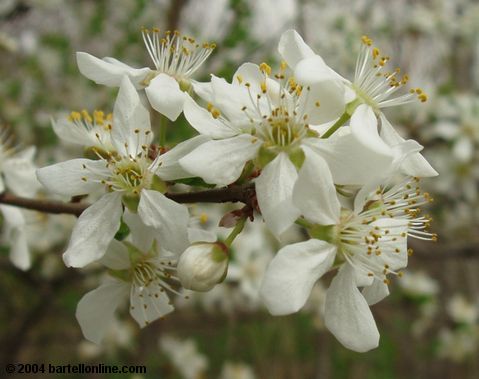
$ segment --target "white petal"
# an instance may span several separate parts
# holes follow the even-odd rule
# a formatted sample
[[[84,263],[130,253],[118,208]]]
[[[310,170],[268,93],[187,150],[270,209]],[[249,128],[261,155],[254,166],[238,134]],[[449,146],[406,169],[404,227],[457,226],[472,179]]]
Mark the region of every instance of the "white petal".
[[[53,130],[58,137],[63,140],[70,143],[85,146],[91,146],[94,144],[91,138],[86,129],[82,130],[75,126],[75,124],[67,119],[67,117],[63,117],[56,121],[52,119],[51,121]]]
[[[262,88],[260,86],[262,82],[264,82],[265,77],[261,72],[258,65],[248,62],[241,65],[237,70],[233,76],[233,84],[235,84],[235,81],[238,81],[238,77],[240,77],[243,83],[249,83],[251,87],[255,92],[260,93]]]
[[[17,195],[22,196],[33,197],[41,186],[36,177],[36,168],[32,161],[32,159],[29,155],[32,151],[34,154],[35,149],[29,148],[2,162],[5,185],[9,190]]]
[[[393,155],[386,155],[378,153],[374,150],[370,149],[362,144],[350,133],[346,133],[325,139],[313,138],[307,139],[304,143],[319,153],[326,161],[332,174],[335,184],[348,185],[360,185],[369,182],[375,178],[384,176],[390,170],[393,160]]]
[[[100,263],[113,270],[125,270],[130,268],[130,260],[128,250],[126,246],[121,242],[113,239],[109,245],[104,256],[101,258]]]
[[[88,194],[100,189],[105,186],[99,182],[111,173],[106,167],[105,161],[101,160],[92,160],[79,158],[67,161],[48,166],[37,170],[37,177],[41,184],[51,192],[63,195],[72,196]]]
[[[185,93],[181,90],[177,81],[172,77],[166,74],[161,73],[153,79],[145,90],[147,96],[152,107],[157,111],[165,116],[172,121],[175,121],[182,112],[185,99]]]
[[[284,32],[281,37],[279,42],[278,49],[279,52],[290,68],[294,69],[299,61],[301,60],[315,55],[311,48],[306,44],[302,38],[296,31],[291,29]]]
[[[302,308],[309,297],[313,286],[320,277],[329,270],[333,263],[336,253],[336,247],[324,241],[313,239],[285,246],[278,253],[269,264],[264,276],[260,291],[260,295],[271,314],[276,315],[283,315],[296,312]]]
[[[190,96],[186,96],[184,107],[184,114],[189,123],[200,133],[211,137],[220,139],[234,136],[238,134],[237,130],[228,127],[218,119],[213,118],[210,112],[198,105]]]
[[[340,206],[333,180],[328,165],[322,157],[311,149],[303,147],[305,155],[305,160],[299,172],[298,177],[293,192],[293,202],[301,211],[303,216],[308,220],[324,225],[337,224],[339,220]]]
[[[339,118],[343,113],[345,109],[344,94],[344,86],[340,85],[340,81],[328,79],[318,83],[312,84],[308,86],[309,90],[303,90],[301,97],[301,107],[299,112],[308,116],[308,122],[315,125],[323,124]]]
[[[114,312],[127,295],[129,287],[127,283],[122,282],[118,280],[110,279],[94,290],[84,295],[77,305],[76,316],[85,338],[97,344],[100,344],[106,332],[111,325],[114,318]]]
[[[28,270],[31,266],[31,259],[26,237],[25,228],[26,223],[22,212],[19,208],[12,206],[4,205],[0,205],[0,210],[3,215],[4,228],[3,233],[10,246],[10,254],[9,256],[10,260],[14,266],[22,270]]]
[[[314,55],[298,62],[294,70],[295,77],[300,84],[306,84],[325,83],[328,81],[335,80],[342,88],[341,94],[343,95],[342,101],[349,99],[350,95],[344,97],[345,92],[344,85],[344,79],[327,65],[319,55]]]
[[[87,53],[81,52],[76,53],[77,62],[80,72],[89,79],[94,81],[99,84],[114,87],[120,86],[122,79],[125,75],[128,76],[138,89],[145,87],[140,82],[152,71],[148,68],[135,69],[120,62],[113,58],[109,58],[99,59]]]
[[[365,146],[379,153],[387,156],[392,154],[391,149],[380,137],[378,131],[378,120],[372,108],[365,104],[361,104],[354,111],[350,122],[352,134]]]
[[[158,240],[160,244],[160,247],[177,254],[181,253],[189,244],[188,240],[187,225],[189,221],[189,214],[186,206],[175,202],[169,199],[158,191],[148,190],[143,189],[141,193],[141,196],[138,208],[138,213],[142,220],[145,224],[159,230]]]
[[[192,175],[184,170],[181,166],[179,162],[180,159],[185,156],[204,143],[210,140],[210,138],[203,135],[199,135],[180,143],[170,150],[163,154],[159,155],[153,164],[151,170],[155,172],[162,179],[167,181],[190,177]]]
[[[402,162],[401,167],[402,171],[407,175],[411,176],[426,177],[431,177],[439,175],[437,172],[420,153],[413,153]],[[405,141],[395,130],[383,114],[380,115],[381,123],[381,130],[380,134],[382,138],[390,147],[401,143]]]
[[[203,144],[184,157],[179,161],[181,166],[188,172],[196,176],[203,178],[205,182],[224,186],[232,183],[238,179],[242,172],[245,163],[255,157],[262,141],[255,137],[245,134],[227,139],[210,141]]]
[[[256,192],[258,203],[262,214],[268,227],[274,235],[278,237],[290,227],[300,215],[300,210],[293,205],[293,188],[298,176],[295,166],[292,163],[286,153],[280,153],[273,161],[267,164],[255,182]]]
[[[129,79],[125,76],[121,82],[120,89],[114,106],[113,117],[113,127],[111,133],[112,143],[121,155],[131,155],[135,158],[139,152],[144,151],[144,146],[149,146],[152,137],[149,112],[142,104],[138,93]]]
[[[113,239],[120,226],[120,220],[122,212],[121,197],[121,193],[112,192],[104,195],[84,211],[80,216],[73,230],[69,245],[66,252],[62,256],[67,267],[83,267],[92,262],[101,258],[105,253],[108,246]]]
[[[194,92],[202,99],[207,102],[212,102],[213,100],[213,92],[211,84],[211,82],[198,82],[194,80],[191,81]]]
[[[354,273],[349,264],[345,263],[331,283],[326,295],[325,306],[325,325],[345,347],[354,351],[361,352],[365,352],[377,347],[379,343],[379,333],[372,314],[366,301],[356,286],[354,279]]]
[[[408,220],[404,219],[385,218],[381,218],[370,224],[372,228],[377,227],[382,231],[389,230],[388,234],[385,235],[385,232],[381,232],[377,245],[381,248],[382,254],[376,257],[377,262],[382,266],[387,265],[392,270],[397,271],[407,266],[408,259],[407,248],[407,240]],[[395,252],[397,248],[400,252]]]
[[[174,309],[163,289],[159,285],[152,281],[148,286],[144,287],[133,286],[130,296],[130,313],[139,325],[142,328],[159,318],[169,313]]]
[[[383,299],[389,295],[389,289],[387,284],[380,280],[374,279],[373,284],[363,289],[362,294],[366,300],[369,306],[371,306],[379,302]]]
[[[141,217],[137,214],[131,212],[125,209],[123,216],[123,220],[127,225],[129,227],[130,231],[129,239],[133,245],[143,252],[146,252],[150,250],[153,244],[153,240],[158,236],[158,231],[154,228],[145,224]]]
[[[212,103],[216,107],[224,114],[231,124],[237,125],[239,130],[239,126],[249,126],[249,119],[243,110],[243,107],[252,108],[250,107],[255,106],[256,102],[253,104],[247,88],[246,86],[242,85],[241,86],[236,83],[231,84],[222,79],[212,75],[211,82],[214,97]],[[253,92],[252,96],[256,99],[256,94],[252,91]]]

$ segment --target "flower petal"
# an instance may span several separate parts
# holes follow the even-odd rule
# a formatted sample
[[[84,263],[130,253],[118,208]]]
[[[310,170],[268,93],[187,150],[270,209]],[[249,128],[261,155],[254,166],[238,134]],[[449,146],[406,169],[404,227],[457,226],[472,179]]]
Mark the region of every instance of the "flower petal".
[[[189,221],[189,214],[186,206],[175,202],[169,199],[161,193],[157,191],[142,189],[141,196],[138,208],[138,213],[142,220],[145,224],[158,230],[158,240],[161,247],[174,253],[179,254],[184,251],[189,244],[188,239],[187,225]]]
[[[308,85],[325,83],[332,80],[336,81],[338,85],[341,85],[342,89],[341,93],[343,96],[343,102],[351,96],[344,97],[345,92],[344,83],[345,79],[329,67],[319,55],[313,55],[298,62],[294,70],[294,74],[300,84],[310,84]]]
[[[184,170],[181,166],[179,162],[180,159],[185,156],[204,143],[210,140],[209,136],[199,135],[180,143],[170,150],[163,154],[159,155],[152,165],[151,170],[155,172],[161,179],[169,181],[184,178],[191,177],[191,174]]]
[[[345,263],[331,283],[326,295],[325,306],[325,325],[345,347],[354,351],[361,352],[365,352],[377,347],[379,343],[379,333],[372,314],[366,301],[356,286],[353,269],[349,264]]]
[[[120,62],[113,58],[106,58],[100,59],[84,52],[77,52],[76,57],[79,70],[85,77],[96,82],[97,84],[101,84],[112,87],[116,87],[120,86],[122,79],[125,75],[129,77],[138,89],[145,87],[141,83],[146,76],[152,71],[148,68],[136,69],[128,66],[124,63]]]
[[[437,176],[438,172],[434,169],[420,153],[413,153],[404,160],[401,165],[401,170],[407,175],[421,177],[430,177]],[[380,134],[382,138],[390,147],[401,143],[405,141],[395,130],[385,116],[381,113],[380,117],[381,123],[381,130]]]
[[[255,137],[245,134],[226,139],[206,142],[184,157],[179,160],[180,164],[187,172],[200,177],[209,183],[225,186],[232,183],[238,179],[242,172],[245,163],[255,157],[262,141]]]
[[[193,80],[191,80],[191,82],[194,92],[203,100],[211,103],[213,100],[213,92],[211,82],[200,82]]]
[[[146,94],[151,105],[154,109],[165,116],[172,121],[176,120],[183,110],[184,102],[186,97],[184,92],[180,88],[178,82],[172,77],[166,74],[161,73],[153,79],[145,90]]]
[[[117,240],[113,239],[109,245],[104,256],[100,259],[100,263],[110,269],[115,270],[125,270],[130,268],[130,260],[129,256],[128,249],[123,243]]]
[[[114,317],[114,313],[120,304],[128,294],[129,285],[116,279],[110,279],[94,290],[89,292],[81,298],[77,306],[76,317],[79,323],[85,338],[97,344],[100,344]]]
[[[323,124],[337,119],[342,115],[345,109],[344,94],[344,86],[340,85],[338,80],[327,79],[318,83],[312,84],[303,89],[301,96],[300,108],[299,113],[302,114],[307,115],[308,122],[315,125]]]
[[[61,118],[58,120],[51,120],[53,130],[58,137],[64,141],[74,144],[78,145],[87,146],[91,146],[95,145],[97,141],[93,140],[90,135],[84,127],[82,130],[74,125],[73,122],[69,121],[66,116]]]
[[[284,32],[281,37],[279,42],[278,49],[279,52],[290,68],[294,69],[299,61],[301,60],[315,55],[312,49],[306,44],[301,36],[294,30],[291,29]]]
[[[139,325],[142,328],[159,318],[169,313],[174,309],[170,302],[170,301],[163,288],[154,281],[147,286],[143,287],[133,286],[130,295],[130,313],[135,320]]]
[[[316,281],[329,270],[333,263],[336,253],[336,247],[324,241],[313,239],[285,246],[278,253],[269,264],[264,276],[260,291],[260,295],[270,313],[274,315],[283,315],[296,312],[302,308],[307,300]]]
[[[373,284],[363,289],[362,294],[366,300],[369,306],[371,306],[379,302],[383,299],[389,295],[389,289],[387,284],[382,281],[378,279],[374,279]]]
[[[295,207],[293,203],[293,188],[298,176],[296,168],[285,153],[280,153],[272,162],[268,163],[262,171],[260,176],[255,180],[256,193],[259,206],[264,219],[268,227],[274,235],[278,237],[290,227],[300,215],[300,210]]]
[[[62,195],[72,196],[88,194],[100,189],[105,186],[99,182],[110,173],[106,166],[105,161],[101,160],[92,160],[79,158],[59,163],[36,170],[37,177],[41,184],[51,192]]]
[[[229,127],[217,119],[213,118],[212,114],[205,109],[199,106],[190,96],[185,96],[184,113],[185,117],[193,128],[194,128],[200,133],[217,139],[232,137],[239,134],[237,130]]]
[[[127,225],[129,227],[130,231],[129,239],[133,245],[143,252],[146,252],[150,250],[153,244],[153,240],[158,236],[158,230],[153,227],[146,225],[140,216],[125,209],[123,216],[123,220]],[[164,241],[160,241],[161,243]]]
[[[305,160],[299,172],[298,177],[293,190],[293,202],[301,211],[303,216],[308,220],[324,225],[337,224],[339,220],[340,206],[332,176],[326,162],[321,156],[305,146],[303,150],[305,154]]]
[[[2,168],[6,187],[11,191],[17,195],[30,197],[34,196],[41,186],[37,179],[35,174],[36,168],[32,160],[35,149],[32,147],[18,153],[12,157],[3,161],[2,164]]]
[[[92,262],[101,258],[105,253],[108,246],[113,239],[120,226],[120,220],[122,212],[121,197],[121,193],[113,192],[104,195],[84,211],[79,218],[73,230],[69,245],[63,256],[64,261],[67,267],[83,267]]]
[[[392,155],[391,148],[380,138],[378,131],[378,120],[373,110],[369,105],[361,104],[354,110],[350,123],[352,134],[365,146],[380,154],[387,156]]]
[[[222,78],[212,76],[211,81],[213,96],[213,105],[219,109],[226,117],[229,121],[229,125],[235,125],[238,130],[242,127],[250,126],[250,121],[243,109],[244,107],[251,108],[256,106],[256,101],[253,103],[247,87],[236,83],[231,84]],[[251,94],[256,100],[256,93]]]
[[[265,78],[261,72],[258,65],[248,62],[241,65],[237,70],[233,76],[233,85],[235,80],[240,81],[244,83],[249,83],[250,87],[257,93],[261,93],[261,83],[264,82]]]
[[[324,158],[328,165],[333,177],[334,183],[342,185],[359,185],[370,182],[376,178],[384,176],[390,169],[393,161],[393,156],[381,154],[363,145],[350,133],[345,131],[343,134],[331,137],[326,139],[312,138],[305,140],[304,144],[312,148]]]
[[[24,216],[22,212],[19,208],[2,204],[0,207],[0,211],[3,215],[3,233],[10,246],[10,254],[9,256],[10,260],[14,266],[22,270],[28,270],[31,266],[31,259],[26,237],[25,226],[26,224]]]
[[[121,82],[120,89],[114,106],[113,117],[113,127],[111,133],[112,143],[121,155],[125,156],[129,155],[136,157],[140,152],[144,152],[148,147],[151,141],[153,136],[151,132],[150,118],[148,110],[142,105],[138,93],[129,79],[125,76]]]

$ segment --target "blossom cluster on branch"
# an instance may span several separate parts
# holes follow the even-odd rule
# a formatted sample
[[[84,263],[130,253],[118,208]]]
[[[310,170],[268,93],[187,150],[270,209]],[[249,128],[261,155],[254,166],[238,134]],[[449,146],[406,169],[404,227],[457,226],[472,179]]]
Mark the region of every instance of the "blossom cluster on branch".
[[[197,82],[192,76],[215,49],[215,44],[197,42],[194,38],[154,28],[142,30],[143,40],[155,67],[135,69],[111,57],[100,59],[82,51],[76,54],[80,73],[99,84],[120,88],[112,112],[81,110],[53,122],[53,130],[61,139],[84,147],[85,156],[37,169],[37,179],[49,192],[78,199],[88,196],[91,205],[81,211],[62,259],[68,267],[82,268],[94,262],[104,265],[106,276],[102,284],[79,300],[76,316],[86,338],[100,344],[117,308],[128,299],[130,313],[141,328],[173,311],[172,297],[186,296],[184,290],[209,291],[226,278],[232,251],[231,246],[248,221],[260,214],[270,232],[279,240],[295,224],[304,228],[310,239],[281,247],[268,265],[259,290],[260,298],[273,316],[298,312],[305,304],[316,282],[328,272],[335,272],[326,294],[324,318],[326,326],[346,348],[362,352],[378,347],[379,333],[369,307],[387,296],[391,276],[401,276],[412,250],[407,248],[407,237],[436,241],[436,235],[428,231],[431,218],[421,215],[421,206],[433,200],[419,186],[420,178],[438,175],[422,155],[420,143],[402,138],[383,113],[385,108],[428,100],[421,88],[408,88],[408,75],[388,67],[389,57],[382,54],[369,37],[363,36],[353,81],[344,78],[327,65],[293,29],[283,33],[277,45],[281,61],[276,70],[266,63],[243,63],[230,81],[212,74],[210,82]],[[219,196],[240,187],[237,196],[218,197],[217,202],[242,201],[246,207],[226,214],[220,222],[233,230],[223,239],[192,224],[188,207],[174,189],[187,183],[192,187],[213,186],[227,189],[208,192]],[[33,172],[32,149],[19,153],[10,149],[7,140],[2,146],[2,187],[19,196],[33,196],[38,188]],[[198,135],[172,147],[167,145],[164,122],[157,141],[153,132],[147,102],[172,129],[181,113]],[[29,260],[16,207],[1,204],[9,232],[15,236],[11,256],[17,266],[27,269]]]

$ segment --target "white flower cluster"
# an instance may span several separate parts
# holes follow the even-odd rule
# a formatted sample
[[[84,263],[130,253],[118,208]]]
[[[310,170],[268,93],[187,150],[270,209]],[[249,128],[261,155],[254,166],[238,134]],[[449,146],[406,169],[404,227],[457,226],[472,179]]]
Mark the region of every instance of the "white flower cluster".
[[[252,208],[260,212],[269,230],[279,240],[294,223],[302,226],[309,234],[310,240],[284,246],[271,261],[261,282],[260,297],[272,315],[295,313],[305,304],[316,281],[328,272],[337,271],[327,291],[325,303],[325,325],[344,346],[356,351],[367,351],[379,345],[379,334],[369,307],[388,296],[389,275],[400,275],[408,260],[407,236],[433,241],[437,237],[427,231],[431,219],[420,214],[420,207],[432,199],[418,187],[419,178],[438,175],[420,153],[423,147],[414,140],[403,140],[384,115],[383,109],[417,100],[424,102],[428,96],[419,88],[405,89],[409,77],[387,67],[388,57],[381,54],[368,37],[363,37],[354,78],[351,82],[331,69],[303,40],[295,30],[288,30],[281,36],[278,49],[282,59],[277,71],[267,64],[244,63],[236,70],[231,82],[213,75],[208,83],[197,82],[191,77],[216,46],[212,43],[201,43],[179,33],[144,29],[143,38],[155,68],[133,68],[113,58],[98,59],[86,53],[77,53],[77,61],[82,74],[98,83],[120,88],[112,113],[80,111],[54,123],[54,130],[61,138],[84,146],[90,158],[78,158],[37,170],[38,179],[50,191],[67,196],[100,195],[79,218],[64,256],[66,266],[81,267],[99,260],[108,270],[108,277],[100,287],[84,296],[78,305],[77,318],[87,339],[99,343],[119,304],[129,295],[131,314],[141,327],[173,311],[168,294],[182,295],[182,288],[206,292],[226,278],[231,251],[230,246],[252,213],[236,213],[231,234],[223,240],[203,238],[191,230],[188,208],[172,200],[169,195],[172,186],[183,178],[200,178],[208,184],[223,187],[238,184],[254,184],[255,195]],[[149,112],[140,99],[143,89],[152,108],[174,122],[182,112],[198,135],[161,154],[154,147]]]

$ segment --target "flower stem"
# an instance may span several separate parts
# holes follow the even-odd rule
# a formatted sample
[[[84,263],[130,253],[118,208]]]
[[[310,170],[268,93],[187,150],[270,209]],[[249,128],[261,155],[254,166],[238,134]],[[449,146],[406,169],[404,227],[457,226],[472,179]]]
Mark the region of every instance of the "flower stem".
[[[350,113],[346,111],[341,116],[334,125],[333,125],[319,138],[324,138],[322,139],[328,138],[334,133],[342,126],[351,118],[351,114]]]
[[[161,147],[165,147],[166,143],[166,130],[168,126],[168,119],[164,116],[162,116],[160,120],[159,133],[159,144]]]
[[[311,226],[311,224],[303,218],[299,218],[294,222],[298,225],[303,227],[307,229]]]
[[[225,240],[224,243],[228,248],[230,248],[234,240],[242,231],[245,225],[247,217],[243,217],[239,219],[234,228]]]

